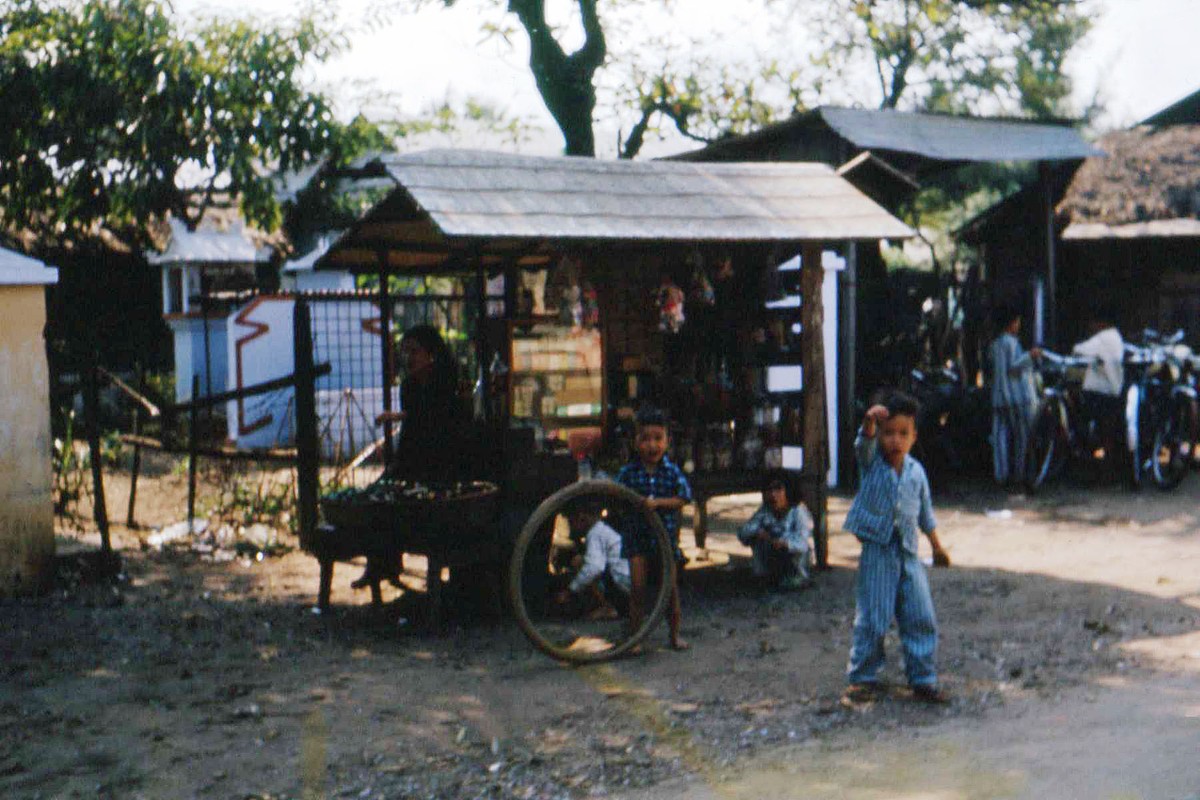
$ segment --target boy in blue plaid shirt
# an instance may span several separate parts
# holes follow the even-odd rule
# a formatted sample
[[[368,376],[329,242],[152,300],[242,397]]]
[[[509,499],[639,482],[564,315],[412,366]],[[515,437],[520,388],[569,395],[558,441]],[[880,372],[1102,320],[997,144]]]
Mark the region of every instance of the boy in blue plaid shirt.
[[[665,455],[669,444],[668,423],[665,415],[656,410],[644,410],[637,415],[635,437],[636,458],[619,470],[616,481],[646,497],[646,507],[657,512],[674,545],[674,555],[679,566],[686,561],[679,546],[680,511],[692,498],[691,490],[683,471]],[[623,556],[629,559],[631,577],[630,612],[631,631],[641,626],[645,611],[645,598],[648,575],[648,560],[657,550],[651,529],[640,519],[626,525]],[[680,636],[681,611],[677,581],[672,584],[668,618],[670,646],[677,650],[685,650],[689,646]]]

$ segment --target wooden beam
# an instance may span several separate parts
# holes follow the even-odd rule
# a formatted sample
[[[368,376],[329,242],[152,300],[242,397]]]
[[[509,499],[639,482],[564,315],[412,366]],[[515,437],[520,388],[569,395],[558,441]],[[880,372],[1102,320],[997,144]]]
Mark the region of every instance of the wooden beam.
[[[142,394],[131,387],[118,377],[101,366],[97,366],[97,372],[124,393],[144,408],[153,417],[159,417],[161,413],[160,409],[150,400]]]
[[[827,484],[826,478],[828,445],[823,335],[824,313],[822,295],[824,272],[821,262],[822,248],[821,243],[803,243],[801,259],[801,347],[803,355],[803,371],[804,471],[813,490],[814,541],[818,568],[828,567]]]
[[[214,406],[224,402],[242,399],[276,390],[293,386],[295,381],[294,374],[274,379],[247,387],[216,394],[184,403],[165,406],[163,410],[166,415],[171,416],[184,413],[189,413],[194,409]],[[331,373],[331,364],[325,363],[314,367],[316,376],[322,376]]]

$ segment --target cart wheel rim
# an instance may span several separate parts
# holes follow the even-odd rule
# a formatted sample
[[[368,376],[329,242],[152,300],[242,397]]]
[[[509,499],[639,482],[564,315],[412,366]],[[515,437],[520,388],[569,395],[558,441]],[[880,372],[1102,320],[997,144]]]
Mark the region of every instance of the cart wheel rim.
[[[509,567],[508,595],[518,626],[537,649],[555,659],[574,664],[596,663],[613,659],[625,654],[645,639],[665,616],[675,578],[674,546],[657,513],[644,508],[645,498],[628,488],[609,481],[589,480],[578,482],[559,490],[544,500],[533,513],[517,537]],[[565,646],[549,638],[533,620],[526,602],[524,577],[526,557],[532,544],[546,524],[550,522],[570,503],[584,497],[590,497],[625,503],[634,508],[643,509],[644,519],[654,534],[660,567],[656,574],[658,592],[648,607],[641,626],[627,635],[614,645],[606,648],[590,648],[587,641],[575,642]]]

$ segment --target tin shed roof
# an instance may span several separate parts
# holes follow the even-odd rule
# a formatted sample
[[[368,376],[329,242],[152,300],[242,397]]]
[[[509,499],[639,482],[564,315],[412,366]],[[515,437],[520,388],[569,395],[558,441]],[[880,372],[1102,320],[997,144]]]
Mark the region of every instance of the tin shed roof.
[[[204,226],[192,232],[182,220],[173,217],[169,219],[170,239],[167,248],[161,253],[150,252],[146,254],[148,262],[153,265],[182,263],[197,264],[248,264],[270,261],[270,248],[256,246],[250,232],[240,219],[231,221],[225,229]]]
[[[1020,120],[970,117],[880,110],[823,107],[818,111],[823,120],[840,135],[860,148],[898,151],[938,160],[986,162],[1009,161],[1072,160],[1104,154],[1081,139],[1077,131],[1069,126]]]
[[[886,110],[858,109],[824,106],[742,135],[721,139],[701,149],[672,156],[672,160],[697,161],[822,161],[836,165],[867,151],[885,163],[918,180],[968,162],[1071,161],[1104,154],[1087,143],[1070,124]]]
[[[611,161],[573,157],[536,157],[466,150],[435,150],[380,159],[377,164],[399,187],[335,244],[317,268],[375,268],[381,251],[390,252],[391,265],[432,268],[468,247],[485,258],[549,242],[740,242],[849,240],[909,237],[911,230],[824,165],[788,163],[691,163],[652,161]]]

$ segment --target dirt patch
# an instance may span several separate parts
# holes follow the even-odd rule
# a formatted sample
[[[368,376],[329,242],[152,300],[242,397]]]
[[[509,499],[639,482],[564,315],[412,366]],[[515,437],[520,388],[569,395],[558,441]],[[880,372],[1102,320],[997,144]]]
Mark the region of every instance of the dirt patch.
[[[832,569],[819,575],[816,589],[796,594],[768,594],[752,589],[747,558],[731,531],[754,510],[754,497],[728,498],[713,507],[712,559],[695,552],[683,584],[684,632],[694,649],[682,654],[651,648],[647,655],[589,669],[566,669],[537,654],[493,605],[452,616],[447,631],[430,632],[421,625],[423,563],[409,559],[408,593],[385,587],[386,611],[373,613],[367,595],[348,588],[358,569],[339,567],[330,614],[313,615],[317,563],[298,550],[260,561],[248,554],[224,563],[186,549],[141,549],[153,526],[180,520],[186,491],[185,477],[167,469],[144,481],[139,489],[139,530],[115,529],[124,564],[123,579],[112,585],[79,578],[48,596],[0,606],[0,795],[17,798],[579,797],[620,792],[688,773],[719,777],[756,755],[856,732],[873,737],[955,720],[974,727],[1028,701],[1050,701],[1112,679],[1135,681],[1188,656],[1200,623],[1200,543],[1195,478],[1174,494],[1065,490],[1030,501],[969,487],[943,498],[936,510],[956,567],[930,573],[943,636],[938,662],[955,700],[947,709],[927,709],[908,700],[892,639],[888,697],[859,713],[838,706],[852,623],[856,543],[843,533],[831,537]],[[123,510],[127,484],[119,473],[109,477],[109,507]],[[1105,516],[1101,523],[1060,511],[1077,506]],[[95,545],[95,536],[63,533],[64,544]],[[846,500],[833,500],[835,522],[846,512]]]

